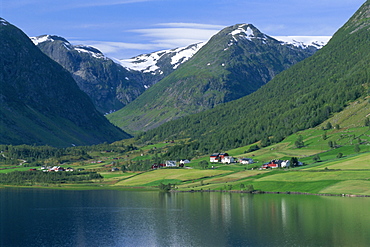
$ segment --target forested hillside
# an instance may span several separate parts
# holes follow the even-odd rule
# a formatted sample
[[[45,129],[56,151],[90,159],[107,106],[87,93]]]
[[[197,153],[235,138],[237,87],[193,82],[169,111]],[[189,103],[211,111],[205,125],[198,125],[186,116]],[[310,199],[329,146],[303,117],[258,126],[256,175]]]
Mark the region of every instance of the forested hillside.
[[[209,109],[219,104],[231,101],[252,93],[272,79],[277,74],[316,52],[316,48],[312,46],[305,48],[299,47],[279,41],[263,33],[251,24],[238,24],[224,29],[214,36],[190,59],[169,75],[147,90],[134,101],[118,111],[108,116],[109,120],[126,131],[136,132],[154,128],[168,121]]]
[[[238,100],[220,105],[210,110],[169,122],[155,129],[142,134],[137,137],[140,141],[158,141],[169,139],[191,138],[189,144],[176,147],[176,153],[207,153],[224,150],[252,143],[261,140],[261,145],[265,146],[272,142],[278,142],[288,135],[297,131],[316,126],[326,120],[332,113],[341,111],[349,102],[369,94],[370,72],[370,33],[369,29],[370,21],[370,1],[367,1],[343,27],[336,33],[328,44],[314,55],[278,75],[271,81],[254,93]]]
[[[0,41],[1,45],[0,56],[0,144],[26,144],[49,145],[61,147],[76,145],[88,145],[114,141],[130,137],[129,135],[109,123],[95,108],[88,96],[80,90],[70,74],[58,64],[41,52],[21,30],[0,18]]]

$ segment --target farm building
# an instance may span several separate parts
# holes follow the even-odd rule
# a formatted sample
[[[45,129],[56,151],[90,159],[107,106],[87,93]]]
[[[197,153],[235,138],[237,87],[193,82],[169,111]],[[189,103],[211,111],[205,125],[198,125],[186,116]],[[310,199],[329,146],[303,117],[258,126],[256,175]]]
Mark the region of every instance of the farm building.
[[[239,158],[239,163],[244,164],[253,164],[254,163],[253,159],[249,158],[241,158],[240,160]]]
[[[177,165],[176,166],[176,161],[165,161],[166,167],[176,167]]]
[[[219,162],[220,161],[219,158],[219,153],[215,153],[211,155],[210,158],[210,162]]]
[[[289,167],[290,165],[290,161],[288,160],[271,160],[270,162],[263,165],[262,167],[263,169],[272,168],[282,168]]]
[[[215,163],[219,162],[224,163],[232,163],[234,162],[234,158],[227,153],[215,153],[210,156],[210,162]]]

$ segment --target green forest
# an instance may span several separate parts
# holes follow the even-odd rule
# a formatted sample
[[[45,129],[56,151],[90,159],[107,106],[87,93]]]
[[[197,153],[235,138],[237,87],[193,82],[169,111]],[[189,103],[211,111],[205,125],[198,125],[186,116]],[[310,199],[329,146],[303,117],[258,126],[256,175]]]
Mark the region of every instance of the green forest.
[[[173,147],[168,153],[169,157],[181,154],[190,155],[210,153],[234,148],[261,141],[263,146],[279,142],[287,136],[298,131],[314,127],[323,122],[335,113],[340,111],[351,102],[359,98],[364,98],[369,95],[370,75],[370,53],[368,48],[370,44],[370,33],[363,28],[348,36],[350,29],[346,26],[337,32],[329,43],[317,53],[278,75],[274,79],[254,93],[238,100],[220,105],[210,110],[169,122],[155,129],[139,134],[135,139],[141,142],[160,141],[171,139],[181,139],[188,138],[187,145]]]

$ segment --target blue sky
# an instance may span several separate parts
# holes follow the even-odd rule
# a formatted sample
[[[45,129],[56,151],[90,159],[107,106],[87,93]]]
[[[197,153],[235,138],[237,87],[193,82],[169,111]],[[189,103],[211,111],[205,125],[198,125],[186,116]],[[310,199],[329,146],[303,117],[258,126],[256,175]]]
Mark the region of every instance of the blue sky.
[[[81,44],[92,45],[103,51],[106,55],[120,59],[154,51],[179,47],[202,41],[206,41],[214,34],[226,26],[242,23],[249,23],[254,25],[263,32],[272,36],[331,36],[344,24],[366,0],[202,0],[59,0],[0,0],[0,16],[21,29],[29,36],[36,36],[46,34],[50,34],[62,36],[74,44]]]

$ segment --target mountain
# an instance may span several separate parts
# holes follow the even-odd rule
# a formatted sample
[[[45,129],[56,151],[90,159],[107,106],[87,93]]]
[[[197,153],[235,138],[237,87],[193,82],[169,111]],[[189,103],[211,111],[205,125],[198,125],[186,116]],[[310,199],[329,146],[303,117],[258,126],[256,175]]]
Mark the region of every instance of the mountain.
[[[312,56],[300,62],[281,73],[254,93],[234,101],[216,107],[210,110],[195,114],[164,124],[137,137],[140,141],[160,141],[168,139],[180,139],[189,138],[189,144],[175,147],[171,152],[196,154],[218,152],[260,141],[260,145],[266,146],[274,142],[278,142],[290,134],[319,125],[333,114],[342,110],[350,102],[368,97],[370,93],[370,0],[367,0],[343,27],[338,30],[325,47],[321,49]]]
[[[186,47],[182,47],[174,49],[168,50],[164,50],[151,53],[148,54],[144,54],[128,59],[119,60],[120,64],[125,67],[131,70],[139,71],[145,74],[149,73],[158,77],[159,79],[158,81],[174,71],[183,63],[190,59],[205,43],[196,43],[198,44],[193,44]]]
[[[57,63],[41,52],[21,30],[0,18],[0,89],[0,144],[26,144],[49,145],[61,147],[76,145],[87,145],[114,141],[130,137],[129,135],[109,123],[104,116],[97,111],[88,96],[80,90],[70,74]]]
[[[44,35],[36,37],[31,37],[31,39],[37,47],[39,47],[43,52],[70,72],[80,88],[83,91],[90,97],[98,110],[103,113],[107,113],[115,111],[123,107],[144,92],[147,85],[152,85],[154,80],[154,76],[150,74],[146,75],[135,71],[130,71],[121,66],[106,56],[96,48],[88,46],[70,44],[67,40],[61,37],[52,35]]]
[[[168,121],[212,108],[219,104],[238,99],[255,91],[285,69],[315,53],[318,49],[313,46],[302,47],[277,40],[261,32],[251,24],[238,24],[224,29],[214,36],[204,45],[187,61],[181,65],[172,73],[146,91],[135,100],[122,109],[108,116],[114,124],[130,132],[143,131],[154,128]]]
[[[320,49],[323,47],[327,44],[331,37],[332,36],[274,36],[274,38],[287,44],[290,44],[298,47],[307,48],[311,46],[318,48],[316,49]]]
[[[168,50],[164,50],[146,54],[144,54],[128,59],[117,60],[122,66],[130,70],[139,71],[143,73],[149,73],[157,76],[162,79],[176,69],[183,63],[192,58],[195,53],[207,43],[202,41],[201,43],[193,44],[186,47],[182,47],[174,49]],[[285,43],[288,45],[293,45],[304,49],[309,48],[315,47],[320,50],[324,45],[326,45],[331,36],[273,36],[277,40]],[[159,77],[160,74],[163,77]]]

